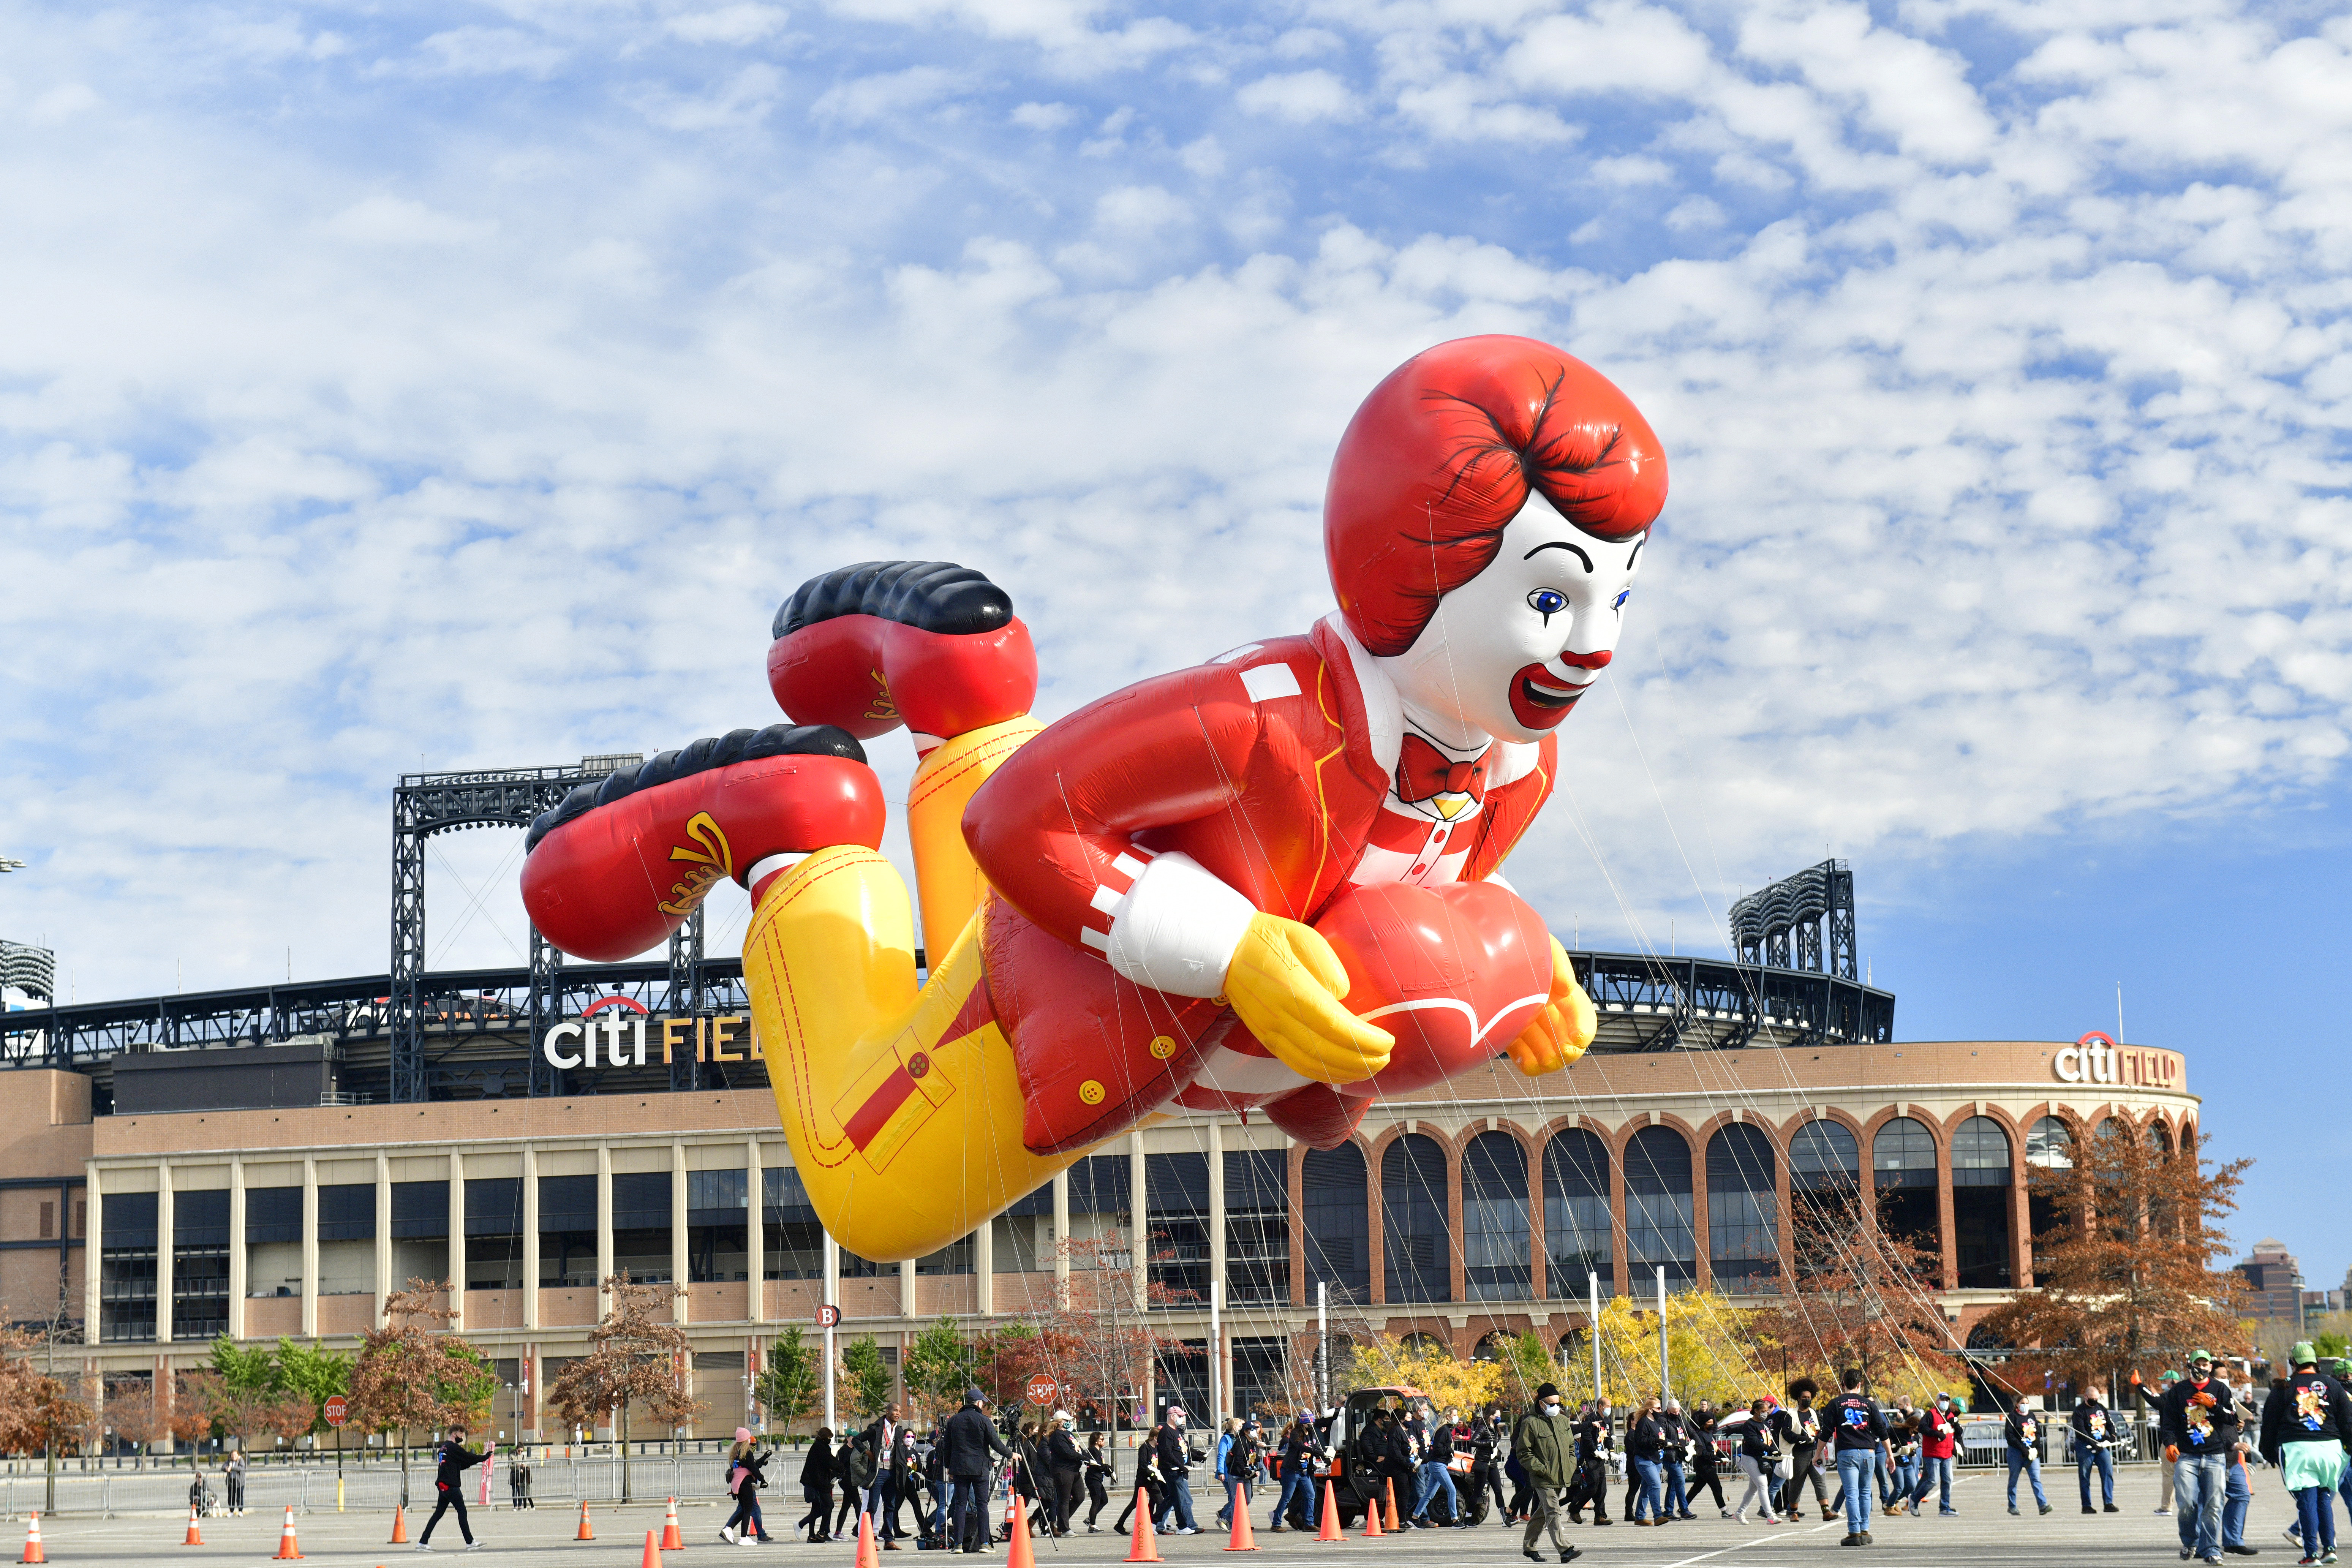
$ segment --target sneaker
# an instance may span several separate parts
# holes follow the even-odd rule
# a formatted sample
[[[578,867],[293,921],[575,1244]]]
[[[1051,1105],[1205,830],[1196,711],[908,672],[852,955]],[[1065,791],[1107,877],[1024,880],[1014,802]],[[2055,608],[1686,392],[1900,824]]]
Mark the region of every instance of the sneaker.
[[[722,1524],[718,1532],[719,1540],[724,1543],[732,1545],[738,1542],[738,1532],[730,1527]]]
[[[2284,1537],[2291,1544],[2301,1550],[2303,1542],[2299,1526],[2290,1524],[2283,1532]]]
[[[1843,1547],[1854,1547],[1862,1544],[1862,1538],[1858,1532],[1850,1532],[1843,1537],[1839,1544]]]
[[[2337,1561],[2337,1553],[2332,1547],[2324,1551],[2322,1556],[2322,1563],[2331,1565],[2336,1564]]]
[[[2020,1508],[2014,1503],[2010,1503],[2007,1509],[2008,1513],[2013,1517],[2020,1515]]]
[[[2038,1505],[2039,1513],[2045,1516],[2053,1511],[2053,1505],[2044,1501]]]
[[[2095,1513],[2097,1511],[2092,1505],[2084,1504],[2080,1510],[2084,1513],[2087,1515]]]
[[[1860,1532],[1862,1544],[1866,1546],[1874,1543],[1871,1532],[1865,1530]]]
[[[2103,1512],[2112,1513],[2119,1511],[2117,1506],[2111,1501],[2105,1503]]]
[[[1171,1533],[1179,1535],[1197,1535],[1201,1532],[1197,1526],[1183,1526]]]
[[[1735,1520],[1736,1516],[1729,1509],[1719,1510],[1720,1517],[1726,1520]]]
[[[2310,1556],[2305,1556],[2298,1560],[2298,1568],[2315,1568],[2320,1560]]]
[[[2227,1554],[2246,1556],[2258,1555],[2259,1550],[2242,1542],[2234,1545],[2225,1545],[2222,1550]]]

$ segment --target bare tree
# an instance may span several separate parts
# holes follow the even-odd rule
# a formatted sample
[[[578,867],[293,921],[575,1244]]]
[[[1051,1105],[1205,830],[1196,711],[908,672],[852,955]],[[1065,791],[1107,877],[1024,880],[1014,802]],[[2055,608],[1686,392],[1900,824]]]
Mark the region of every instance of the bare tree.
[[[146,1378],[127,1378],[120,1380],[103,1403],[104,1420],[119,1440],[138,1449],[135,1464],[142,1468],[151,1445],[168,1435],[168,1425],[159,1405],[153,1383]]]
[[[630,1405],[639,1403],[673,1436],[698,1419],[706,1406],[692,1398],[686,1366],[688,1338],[676,1322],[658,1320],[655,1313],[687,1292],[676,1283],[635,1282],[625,1270],[603,1281],[612,1306],[590,1334],[590,1353],[567,1364],[549,1387],[549,1397],[570,1423],[593,1427],[601,1415],[616,1411],[614,1436],[623,1456],[623,1501],[631,1498],[627,1428]]]
[[[1176,1293],[1149,1279],[1149,1260],[1138,1255],[1122,1236],[1062,1240],[1057,1248],[1068,1263],[1066,1283],[1058,1288],[1056,1304],[1038,1315],[1034,1354],[1066,1386],[1066,1399],[1089,1403],[1115,1412],[1126,1401],[1140,1395],[1154,1356],[1182,1342],[1153,1326],[1149,1307],[1173,1305]]]

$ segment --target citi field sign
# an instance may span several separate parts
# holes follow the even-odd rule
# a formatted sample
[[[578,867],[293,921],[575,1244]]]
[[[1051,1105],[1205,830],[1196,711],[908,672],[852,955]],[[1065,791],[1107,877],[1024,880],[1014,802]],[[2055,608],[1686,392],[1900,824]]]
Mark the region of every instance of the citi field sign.
[[[614,1068],[647,1066],[650,1051],[657,1051],[660,1064],[687,1059],[701,1062],[744,1062],[757,1056],[749,1015],[706,1017],[656,1016],[635,1000],[617,994],[602,998],[583,1010],[581,1019],[556,1024],[545,1031],[541,1041],[543,1058],[559,1069],[593,1068],[601,1065]]]
[[[2104,1032],[2093,1031],[2056,1053],[2053,1065],[2056,1079],[2065,1083],[2129,1086],[2165,1089],[2179,1088],[2184,1059],[2177,1053],[2149,1048],[2121,1047]]]

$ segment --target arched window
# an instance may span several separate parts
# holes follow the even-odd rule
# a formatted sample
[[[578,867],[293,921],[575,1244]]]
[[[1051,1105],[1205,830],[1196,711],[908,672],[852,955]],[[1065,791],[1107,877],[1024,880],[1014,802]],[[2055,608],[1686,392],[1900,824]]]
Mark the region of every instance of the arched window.
[[[1360,1148],[1351,1142],[1328,1150],[1309,1150],[1304,1156],[1301,1186],[1305,1261],[1310,1300],[1317,1284],[1328,1284],[1333,1298],[1357,1303],[1370,1301],[1368,1195],[1367,1166]]]
[[[2160,1157],[2169,1157],[2174,1151],[2170,1130],[2161,1119],[2152,1119],[2146,1130],[2146,1137],[2150,1151]]]
[[[1821,1118],[1800,1125],[1790,1142],[1793,1265],[1802,1273],[1813,1275],[1835,1272],[1851,1238],[1862,1222],[1859,1203],[1863,1170],[1859,1146],[1852,1131],[1839,1121]]]
[[[1601,1296],[1612,1295],[1612,1267],[1610,1160],[1606,1145],[1593,1132],[1570,1128],[1554,1135],[1545,1146],[1543,1168],[1548,1296],[1554,1300],[1589,1301],[1591,1281],[1597,1280]]]
[[[1960,1123],[1952,1139],[1955,1242],[1958,1280],[1961,1289],[2007,1289],[2012,1282],[2011,1250],[2012,1173],[2011,1142],[2004,1129],[1990,1117],[1973,1116]]]
[[[1775,1157],[1770,1142],[1761,1130],[1743,1122],[1720,1128],[1707,1142],[1706,1167],[1710,1229],[1709,1263],[1716,1288],[1728,1293],[1750,1294],[1777,1289],[1779,1247]]]
[[[1934,1135],[1923,1123],[1907,1117],[1898,1117],[1884,1124],[1874,1137],[1872,1148],[1873,1181],[1880,1228],[1888,1235],[1902,1237],[1924,1251],[1922,1265],[1930,1277],[1939,1273],[1940,1228],[1937,1192],[1937,1163]]]
[[[1663,1265],[1669,1288],[1686,1288],[1696,1278],[1692,1158],[1688,1142],[1671,1128],[1657,1126],[1642,1129],[1629,1142],[1625,1158],[1628,1252],[1636,1290]]]
[[[1495,1362],[1505,1360],[1516,1337],[1499,1329],[1489,1332],[1481,1338],[1474,1351],[1472,1360],[1478,1362]]]
[[[1428,1135],[1406,1134],[1391,1144],[1383,1155],[1382,1196],[1386,1297],[1391,1303],[1448,1300],[1450,1285],[1446,1159],[1443,1146]]]
[[[2094,1135],[2100,1140],[2120,1140],[2128,1137],[2128,1131],[2124,1122],[2111,1116],[2101,1120]]]
[[[1524,1300],[1532,1291],[1528,1211],[1528,1160],[1525,1148],[1509,1133],[1489,1131],[1473,1139],[1465,1151],[1463,1164],[1463,1213],[1466,1295],[1472,1300]]]
[[[2053,1170],[2073,1169],[2074,1135],[2071,1127],[2058,1117],[2046,1116],[2038,1120],[2028,1131],[2025,1160],[2029,1165]]]
[[[1791,1140],[1790,1156],[1792,1188],[1811,1192],[1852,1190],[1859,1185],[1861,1166],[1858,1145],[1852,1131],[1840,1122],[1818,1119],[1802,1124]]]

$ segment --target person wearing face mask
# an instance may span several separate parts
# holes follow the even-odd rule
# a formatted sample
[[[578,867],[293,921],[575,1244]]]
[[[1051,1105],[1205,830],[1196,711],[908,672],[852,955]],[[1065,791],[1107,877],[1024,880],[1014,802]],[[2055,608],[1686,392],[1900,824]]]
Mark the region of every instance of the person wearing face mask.
[[[1780,1452],[1778,1429],[1772,1418],[1769,1401],[1759,1397],[1752,1402],[1738,1427],[1738,1466],[1747,1484],[1741,1501],[1732,1515],[1735,1522],[1745,1523],[1749,1507],[1756,1507],[1763,1523],[1779,1524],[1781,1521],[1773,1502],[1778,1493],[1777,1468]]]
[[[2240,1424],[2239,1405],[2226,1384],[2214,1375],[2213,1358],[2204,1350],[2190,1352],[2189,1377],[2172,1385],[2163,1398],[2160,1432],[2167,1462],[2174,1468],[2176,1512],[2182,1554],[2217,1564],[2222,1552],[2223,1510],[2228,1491],[2228,1470]]]
[[[1569,1484],[1575,1468],[1579,1441],[1563,1411],[1557,1386],[1547,1382],[1537,1389],[1535,1408],[1521,1417],[1511,1435],[1512,1450],[1529,1479],[1530,1510],[1523,1542],[1523,1555],[1538,1563],[1545,1561],[1536,1547],[1547,1532],[1563,1564],[1581,1554],[1565,1540],[1560,1525],[1559,1500],[1561,1489]]]
[[[1919,1473],[1918,1426],[1920,1414],[1908,1393],[1899,1396],[1895,1409],[1887,1415],[1892,1482],[1885,1511],[1892,1517],[1907,1512]]]
[[[1609,1455],[1615,1442],[1612,1414],[1607,1399],[1596,1399],[1575,1426],[1577,1465],[1574,1486],[1568,1498],[1568,1513],[1571,1523],[1582,1524],[1581,1509],[1588,1503],[1593,1510],[1596,1527],[1612,1523],[1605,1506],[1610,1484]]]
[[[1321,545],[1336,610],[1302,635],[1269,637],[1107,695],[1046,727],[1027,713],[1038,688],[1034,647],[1003,587],[952,563],[862,563],[809,580],[779,609],[767,660],[771,688],[793,723],[685,746],[566,799],[528,835],[523,902],[556,947],[579,958],[625,958],[660,943],[723,876],[751,893],[744,983],[787,1134],[816,1213],[837,1240],[868,1258],[911,1258],[947,1246],[1083,1155],[1160,1112],[1258,1110],[1291,1138],[1329,1148],[1359,1125],[1376,1096],[1416,1093],[1503,1055],[1529,1078],[1562,1070],[1591,1045],[1597,1017],[1559,943],[1496,872],[1553,792],[1560,772],[1559,728],[1609,667],[1668,479],[1659,438],[1622,389],[1550,344],[1494,334],[1433,346],[1374,387],[1339,439],[1324,497]],[[919,986],[908,888],[879,847],[887,792],[861,744],[905,726],[921,757],[906,811],[932,963]],[[1352,975],[1341,953],[1379,944],[1382,963]],[[915,1129],[949,1098],[979,1112]],[[1449,1022],[1454,1005],[1494,1022],[1475,1034]],[[648,854],[679,880],[646,878]]]
[[[2336,1558],[2332,1498],[2346,1476],[2346,1452],[2352,1447],[2352,1400],[2335,1378],[2319,1371],[2313,1344],[2299,1341],[2291,1351],[2292,1372],[2263,1405],[2260,1440],[2261,1456],[2279,1469],[2284,1485],[2295,1502],[2304,1564],[2334,1563]]]
[[[1189,1479],[1192,1458],[1186,1430],[1187,1415],[1181,1406],[1171,1405],[1159,1433],[1156,1463],[1166,1489],[1166,1509],[1177,1522],[1176,1534],[1198,1534]],[[1164,1517],[1160,1527],[1165,1528]]]
[[[2092,1479],[2095,1469],[2099,1477],[2105,1512],[2119,1511],[2114,1500],[2114,1468],[2111,1455],[2116,1437],[2114,1420],[2094,1388],[2079,1398],[2070,1418],[2077,1469],[2082,1512],[2088,1514],[2095,1512],[2092,1499]]]
[[[1819,1413],[1812,1407],[1820,1387],[1811,1378],[1800,1378],[1788,1386],[1791,1403],[1786,1412],[1788,1438],[1793,1468],[1786,1488],[1782,1511],[1792,1517],[1802,1513],[1801,1494],[1808,1479],[1824,1521],[1835,1520],[1837,1514],[1829,1503],[1828,1489],[1818,1463],[1822,1433]]]
[[[2021,1472],[2029,1478],[2032,1496],[2042,1516],[2053,1511],[2042,1485],[2040,1461],[2042,1426],[2041,1413],[2020,1401],[2013,1404],[2004,1421],[2004,1438],[2008,1476],[2007,1509],[2010,1515],[2018,1516],[2017,1484]]]
[[[1721,1456],[1718,1450],[1719,1418],[1710,1401],[1701,1400],[1695,1404],[1688,1424],[1692,1455],[1690,1491],[1692,1502],[1703,1493],[1710,1493],[1721,1517],[1730,1518],[1732,1514],[1724,1494],[1719,1475]]]
[[[1916,1518],[1930,1489],[1938,1489],[1938,1515],[1951,1518],[1958,1512],[1952,1506],[1953,1470],[1959,1428],[1951,1395],[1940,1393],[1935,1394],[1931,1406],[1920,1413],[1917,1427],[1920,1454],[1920,1475],[1909,1501],[1909,1513]]]

